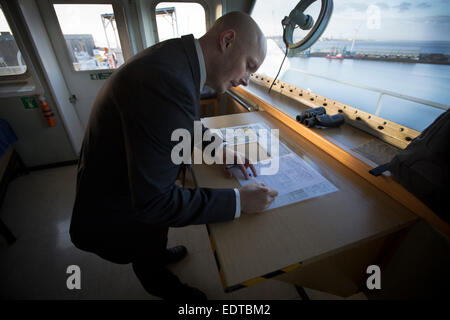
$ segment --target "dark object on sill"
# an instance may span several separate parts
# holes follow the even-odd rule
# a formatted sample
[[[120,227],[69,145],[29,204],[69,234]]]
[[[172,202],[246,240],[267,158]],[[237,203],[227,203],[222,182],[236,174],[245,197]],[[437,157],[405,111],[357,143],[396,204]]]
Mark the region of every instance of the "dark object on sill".
[[[303,114],[297,115],[296,120],[309,128],[316,126],[329,127],[337,127],[344,123],[345,119],[342,114],[328,115],[326,114],[326,110],[323,106],[311,109],[307,109]]]
[[[315,117],[318,125],[325,127],[338,127],[344,123],[345,121],[345,117],[341,114],[330,115],[324,114],[323,115],[319,115]]]
[[[323,107],[319,107],[315,108],[307,109],[305,112],[298,115],[297,114],[296,120],[301,123],[304,123],[304,120],[308,118],[315,117],[313,116],[319,115],[326,114],[326,109]]]
[[[303,123],[306,127],[311,128],[315,126],[317,122],[316,117],[312,117],[304,119]]]
[[[450,150],[449,146],[450,136],[450,110],[442,114],[427,128],[418,136],[410,142],[410,144],[390,161],[369,171],[372,175],[377,176],[388,170],[392,173],[393,178],[430,208],[441,218],[448,223],[450,223],[450,203],[447,198],[450,192]]]

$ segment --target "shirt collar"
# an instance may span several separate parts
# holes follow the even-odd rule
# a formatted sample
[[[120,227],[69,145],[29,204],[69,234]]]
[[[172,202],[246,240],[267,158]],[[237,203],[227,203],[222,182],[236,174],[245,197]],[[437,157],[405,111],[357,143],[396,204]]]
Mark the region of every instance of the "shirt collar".
[[[205,84],[206,80],[206,68],[203,53],[198,39],[194,39],[195,46],[199,62],[200,70],[200,91],[202,90]]]

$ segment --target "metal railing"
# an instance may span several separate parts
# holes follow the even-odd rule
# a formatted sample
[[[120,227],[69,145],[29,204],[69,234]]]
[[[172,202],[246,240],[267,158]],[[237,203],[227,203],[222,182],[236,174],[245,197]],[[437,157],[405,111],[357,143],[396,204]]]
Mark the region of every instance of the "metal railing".
[[[254,111],[258,111],[259,109],[257,105],[252,105],[244,99],[242,99],[238,93],[230,90],[227,90],[226,93],[227,94],[229,95],[241,105],[249,112]],[[253,107],[253,110],[252,109]]]
[[[290,68],[289,70],[295,71],[315,77],[324,79],[342,84],[348,85],[354,87],[360,88],[371,91],[379,93],[379,97],[377,103],[374,115],[378,116],[381,110],[383,97],[386,95],[418,103],[432,107],[444,110],[449,110],[450,106],[446,105],[423,99],[417,98],[387,90],[372,87],[353,83],[351,82],[339,80],[316,74],[305,71],[300,69]]]

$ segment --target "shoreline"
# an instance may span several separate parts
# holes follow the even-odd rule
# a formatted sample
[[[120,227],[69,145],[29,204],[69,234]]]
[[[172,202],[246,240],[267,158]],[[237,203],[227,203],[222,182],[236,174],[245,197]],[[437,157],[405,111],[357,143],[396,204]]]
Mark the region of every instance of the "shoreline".
[[[433,60],[427,60],[422,58],[416,59],[405,58],[393,57],[383,57],[363,56],[359,56],[344,55],[342,60],[349,59],[357,60],[376,61],[390,62],[413,63],[429,64],[444,65],[450,65],[450,55],[447,55],[447,61]],[[304,54],[304,53],[293,55],[292,56],[288,55],[288,57],[293,57],[306,58],[313,57],[326,58],[329,53],[322,52],[320,53]],[[340,60],[338,59],[330,59],[333,60]],[[426,57],[426,55],[423,56]]]

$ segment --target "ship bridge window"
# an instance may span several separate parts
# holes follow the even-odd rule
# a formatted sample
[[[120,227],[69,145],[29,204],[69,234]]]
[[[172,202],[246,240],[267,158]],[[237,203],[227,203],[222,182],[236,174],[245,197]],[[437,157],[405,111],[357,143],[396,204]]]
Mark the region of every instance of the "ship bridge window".
[[[2,9],[0,7],[0,77],[14,77],[25,74],[27,70],[27,67],[25,63],[21,53],[15,40],[12,32]]]
[[[160,2],[156,7],[155,11],[157,26],[159,41],[163,41],[172,38],[176,38],[188,34],[193,34],[195,38],[200,38],[206,31],[206,19],[204,7],[198,3],[184,2]]]
[[[395,122],[421,132],[449,107],[450,95],[450,33],[446,32],[450,19],[450,2],[425,0],[419,3],[411,2],[368,0],[363,2],[353,1],[334,1],[334,9],[329,24],[319,40],[305,51],[290,50],[279,75],[278,79],[305,90],[312,92]],[[251,14],[268,38],[268,49],[266,58],[258,73],[274,78],[277,73],[285,53],[281,21],[297,4],[300,0],[284,0],[283,5],[271,0],[256,0],[253,10]],[[320,12],[321,0],[317,0],[305,11],[315,19]],[[294,32],[294,42],[300,40],[307,32],[297,28]]]
[[[115,69],[124,63],[124,59],[122,51],[114,12],[112,4],[53,4],[62,33],[64,37],[73,65],[75,71],[106,69]]]

